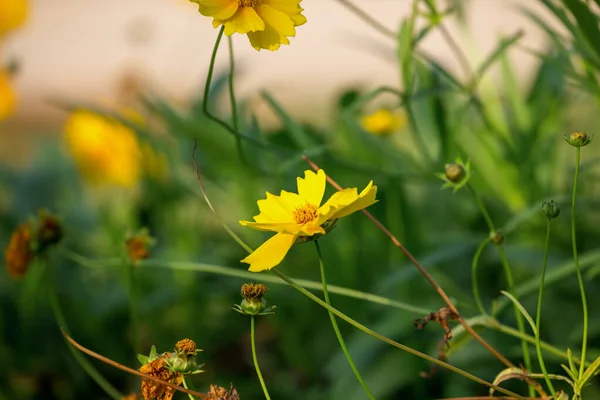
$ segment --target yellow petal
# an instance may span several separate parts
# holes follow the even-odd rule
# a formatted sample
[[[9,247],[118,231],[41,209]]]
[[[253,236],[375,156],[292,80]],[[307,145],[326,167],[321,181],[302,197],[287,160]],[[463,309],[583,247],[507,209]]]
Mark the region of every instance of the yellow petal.
[[[193,2],[198,4],[198,9],[201,14],[205,16],[212,17],[217,20],[225,20],[233,16],[237,12],[240,3],[236,0],[190,0]]]
[[[289,15],[275,8],[263,3],[259,3],[256,7],[256,11],[262,20],[264,20],[265,24],[272,26],[279,34],[286,36],[295,36],[296,31],[293,23]]]
[[[225,25],[225,29],[224,31],[225,35],[230,36],[235,33],[244,34],[256,31],[263,31],[265,28],[265,23],[252,7],[239,7],[233,16],[225,20],[219,20],[215,19],[213,22],[213,26]]]
[[[259,200],[257,203],[260,211],[259,215],[254,217],[256,222],[295,223],[293,212],[298,207],[304,205],[305,201],[301,197],[296,194],[284,191],[281,191],[280,197],[267,192],[266,195],[267,199]]]
[[[299,4],[301,0],[262,0],[262,3],[270,6],[276,9],[289,15],[295,13],[302,11],[302,8],[300,8]]]
[[[282,261],[289,250],[292,246],[297,236],[279,233],[274,236],[265,242],[245,259],[240,261],[244,263],[250,264],[249,271],[254,272],[258,272],[270,269],[278,265]]]
[[[355,201],[343,208],[337,211],[330,219],[335,219],[343,217],[355,212],[363,209],[377,202],[376,198],[377,188],[378,187],[374,186],[372,180],[363,190]]]
[[[326,183],[326,176],[323,170],[319,170],[316,174],[310,170],[305,170],[305,179],[298,177],[297,180],[298,194],[307,202],[318,207],[321,203],[325,191]]]
[[[290,234],[298,236],[311,236],[318,233],[325,234],[325,230],[321,226],[314,223],[309,223],[302,225],[291,223],[260,222],[242,221],[238,222],[243,226],[262,231],[271,231],[273,232]]]
[[[293,22],[295,26],[300,26],[306,23],[307,21],[306,17],[303,15],[299,13],[295,14],[291,14],[290,17]]]
[[[278,50],[281,44],[289,44],[289,40],[284,36],[279,33],[276,29],[271,26],[267,24],[265,27],[264,31],[248,32],[247,36],[253,48],[259,51],[262,49],[273,51]]]

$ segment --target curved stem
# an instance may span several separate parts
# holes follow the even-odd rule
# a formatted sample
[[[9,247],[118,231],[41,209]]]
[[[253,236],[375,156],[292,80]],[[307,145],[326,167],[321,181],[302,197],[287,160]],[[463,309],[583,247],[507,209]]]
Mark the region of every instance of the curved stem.
[[[347,348],[336,321],[335,315],[328,308],[328,312],[332,325],[341,348],[353,372],[369,398],[374,400],[375,398],[365,382],[364,381],[353,360]],[[317,240],[314,241],[318,255],[324,298],[327,305],[331,306],[327,287],[325,270],[321,250]]]
[[[511,269],[506,256],[502,243],[497,243],[496,246],[498,250],[507,283],[507,288],[509,293],[516,297],[514,289],[514,281]],[[473,196],[487,224],[491,234],[495,234],[496,230],[493,222],[484,204],[478,194],[470,184],[467,184],[467,188]],[[532,372],[532,365],[530,352],[526,341],[522,339],[521,344],[525,367],[528,372]],[[514,311],[518,328],[520,332],[525,333],[526,331],[523,316],[515,304]],[[535,391],[531,384],[528,388],[531,397],[535,396]]]
[[[74,357],[79,364],[94,381],[114,400],[121,400],[124,396],[101,375],[98,370],[69,343],[67,343],[67,346]],[[69,331],[67,323],[59,303],[52,279],[48,278],[48,290],[52,309],[56,320],[58,324],[65,332]]]
[[[576,241],[576,223],[575,219],[576,207],[576,201],[577,183],[579,175],[581,147],[576,147],[576,163],[573,187],[571,218],[572,242],[573,254],[580,292],[582,301],[583,315],[583,331],[582,344],[581,359],[586,360],[588,322],[588,316],[587,303],[584,284],[580,267]],[[580,366],[579,377],[581,379],[585,370],[583,362]]]
[[[261,385],[264,394],[266,399],[271,400],[265,383],[259,366],[256,352],[255,337],[255,315],[250,315],[251,323],[251,344],[253,360],[255,369]]]
[[[186,375],[182,374],[181,373],[182,383],[184,387],[184,388],[189,390],[189,388],[186,381],[185,376]],[[187,393],[190,400],[194,400],[195,398],[189,393]]]
[[[538,360],[547,385],[554,399],[556,399],[557,395],[547,371],[543,358],[540,340],[540,326],[544,285],[546,268],[547,266],[548,253],[551,225],[551,219],[548,219],[546,233],[544,251],[543,261],[538,298],[536,317],[536,324],[535,341]]]
[[[484,307],[479,294],[479,289],[477,279],[477,271],[478,263],[481,255],[486,245],[490,242],[489,237],[481,243],[477,249],[472,262],[472,288],[477,307],[479,309],[480,313],[484,315],[488,315]]]
[[[525,397],[493,384],[486,381],[459,368],[407,346],[397,342],[385,336],[380,334],[361,324],[345,314],[327,304],[322,300],[294,282],[284,274],[275,268],[269,270],[286,282],[291,286],[321,306],[327,309],[341,319],[352,325],[358,329],[371,336],[395,347],[461,375],[466,378],[483,385],[487,386],[507,395],[519,400],[524,400]]]

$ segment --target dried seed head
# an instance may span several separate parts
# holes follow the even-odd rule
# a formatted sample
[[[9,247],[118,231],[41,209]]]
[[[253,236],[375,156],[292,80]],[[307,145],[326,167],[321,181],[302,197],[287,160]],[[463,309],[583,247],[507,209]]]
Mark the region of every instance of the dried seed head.
[[[230,389],[228,390],[222,387],[214,385],[210,385],[210,389],[208,393],[208,400],[240,400],[240,397],[238,393],[233,384],[230,384]]]
[[[32,243],[31,224],[27,222],[20,225],[13,233],[10,241],[5,253],[5,260],[8,273],[13,277],[17,278],[25,275],[32,260],[33,260],[34,254],[31,249]]]
[[[193,340],[189,339],[186,338],[181,340],[176,343],[175,347],[175,351],[178,352],[182,352],[188,354],[195,354],[196,352],[196,344]]]
[[[266,286],[262,284],[257,284],[249,283],[247,284],[243,284],[241,288],[241,296],[245,299],[262,299],[268,290]]]

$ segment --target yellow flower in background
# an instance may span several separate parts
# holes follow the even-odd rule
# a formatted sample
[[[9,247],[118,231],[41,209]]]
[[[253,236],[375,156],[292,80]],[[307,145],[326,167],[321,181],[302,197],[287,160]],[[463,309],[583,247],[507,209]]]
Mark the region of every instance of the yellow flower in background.
[[[387,109],[380,109],[372,113],[361,118],[361,125],[366,131],[376,135],[386,135],[394,132],[403,127],[406,123],[406,117],[403,113],[397,112],[395,113]]]
[[[142,152],[134,131],[113,119],[95,114],[88,111],[80,110],[73,112],[65,124],[65,139],[77,166],[86,180],[93,184],[111,184],[128,187],[136,184],[140,178],[142,170],[141,166]]]
[[[0,0],[0,37],[4,36],[7,33],[21,26],[24,22],[27,16],[29,9],[29,5],[27,0]]]
[[[327,233],[338,219],[367,207],[375,203],[377,188],[371,181],[359,195],[356,188],[349,188],[336,192],[321,206],[326,186],[326,176],[324,171],[320,169],[317,173],[307,170],[304,178],[297,177],[298,194],[282,190],[279,196],[266,192],[266,199],[257,202],[261,214],[254,217],[254,222],[246,221],[240,221],[241,225],[264,231],[272,231],[277,233],[241,262],[250,264],[249,271],[258,272],[275,267],[280,263],[295,242],[302,242],[315,235],[323,235]]]
[[[265,49],[273,51],[279,49],[280,45],[290,43],[288,37],[294,37],[296,33],[295,27],[302,25],[306,22],[306,18],[301,14],[303,10],[298,4],[303,0],[189,0],[198,4],[199,11],[202,15],[213,18],[213,24],[214,28],[224,25],[224,34],[229,36],[235,33],[247,34],[251,44],[256,50]]]
[[[10,74],[4,70],[0,70],[0,121],[7,118],[14,112],[16,105],[16,95],[11,85],[10,78]]]

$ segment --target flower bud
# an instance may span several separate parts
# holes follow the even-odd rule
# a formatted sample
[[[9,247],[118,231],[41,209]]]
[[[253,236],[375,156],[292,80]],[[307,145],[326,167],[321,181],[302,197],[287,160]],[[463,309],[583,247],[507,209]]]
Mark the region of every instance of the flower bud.
[[[445,165],[444,173],[440,173],[436,174],[439,178],[446,183],[442,186],[443,189],[452,187],[455,192],[467,184],[469,180],[471,175],[470,168],[470,162],[463,163],[462,159],[459,156],[454,162]]]
[[[504,237],[501,232],[497,231],[490,233],[490,241],[495,244],[498,245],[502,244],[504,240]]]
[[[565,136],[564,135],[564,139],[571,145],[575,147],[581,147],[585,146],[589,144],[593,138],[593,135],[589,135],[584,132],[574,132],[570,134]]]
[[[551,200],[543,203],[542,208],[542,214],[549,219],[553,219],[558,217],[559,216],[561,207],[560,204],[553,200]]]
[[[445,165],[445,176],[450,182],[457,183],[463,180],[465,176],[465,168],[460,164],[454,163]]]
[[[194,341],[190,339],[181,339],[175,346],[175,351],[169,355],[168,364],[175,372],[180,372],[184,374],[194,374],[202,372],[199,368],[196,356],[196,354],[203,350],[197,349]]]
[[[250,284],[243,284],[241,288],[241,295],[243,299],[240,305],[234,305],[234,310],[242,314],[253,315],[261,315],[272,314],[271,310],[273,310],[276,306],[267,307],[267,301],[263,298],[268,289],[265,285],[249,283]]]

